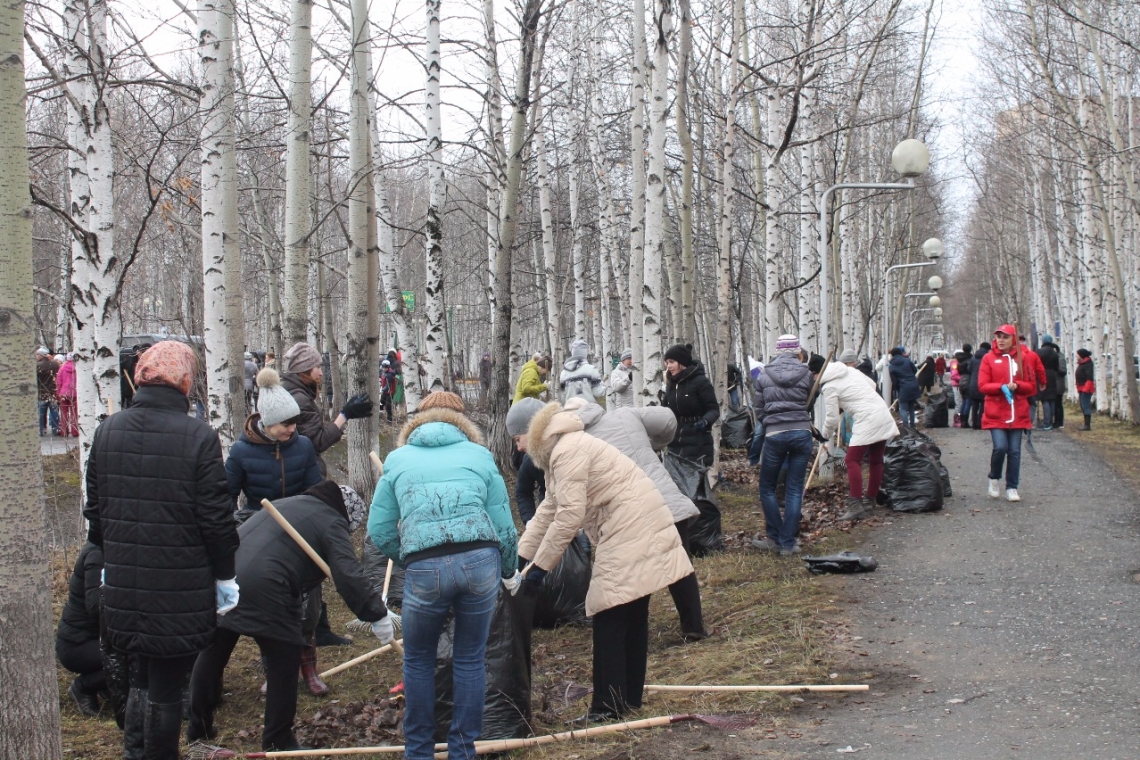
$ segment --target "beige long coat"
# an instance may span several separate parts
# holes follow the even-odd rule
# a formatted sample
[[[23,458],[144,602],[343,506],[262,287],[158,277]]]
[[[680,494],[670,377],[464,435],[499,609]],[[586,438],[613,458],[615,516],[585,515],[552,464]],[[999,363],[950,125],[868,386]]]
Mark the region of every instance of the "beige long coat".
[[[540,569],[554,569],[579,528],[584,529],[595,548],[591,582],[585,601],[588,616],[649,595],[694,572],[673,523],[673,517],[655,485],[635,463],[612,446],[584,432],[582,420],[573,412],[562,412],[558,404],[550,404],[535,416],[528,431],[529,454],[546,475],[547,494],[519,543],[519,556],[531,558]]]

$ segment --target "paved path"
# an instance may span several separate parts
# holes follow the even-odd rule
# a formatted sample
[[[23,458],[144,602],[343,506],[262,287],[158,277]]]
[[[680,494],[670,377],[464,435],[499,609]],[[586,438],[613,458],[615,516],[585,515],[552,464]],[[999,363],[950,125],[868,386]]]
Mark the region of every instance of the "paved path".
[[[78,446],[78,438],[73,437],[41,436],[41,454],[45,456],[52,455],[66,454],[70,450]]]
[[[985,497],[989,435],[954,429],[936,431],[956,492],[940,515],[892,515],[891,524],[873,528],[861,550],[875,555],[881,569],[870,575],[833,578],[846,617],[852,620],[851,660],[841,676],[871,683],[872,694],[828,699],[807,698],[789,716],[803,736],[759,743],[759,755],[791,758],[837,758],[850,745],[859,758],[924,759],[1026,758],[1035,760],[1140,757],[1140,587],[1131,577],[1140,570],[1140,502],[1098,457],[1061,431],[1033,434],[1041,465],[1023,453],[1020,505]]]

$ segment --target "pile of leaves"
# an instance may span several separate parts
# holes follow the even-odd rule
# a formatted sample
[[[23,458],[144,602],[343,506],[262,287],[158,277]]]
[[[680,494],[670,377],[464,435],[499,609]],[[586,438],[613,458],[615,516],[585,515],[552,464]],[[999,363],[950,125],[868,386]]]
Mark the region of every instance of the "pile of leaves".
[[[368,701],[353,701],[343,704],[332,701],[323,707],[310,718],[297,720],[295,731],[298,741],[303,745],[321,748],[333,746],[373,746],[402,744],[403,697],[392,699],[385,696],[378,696]]]

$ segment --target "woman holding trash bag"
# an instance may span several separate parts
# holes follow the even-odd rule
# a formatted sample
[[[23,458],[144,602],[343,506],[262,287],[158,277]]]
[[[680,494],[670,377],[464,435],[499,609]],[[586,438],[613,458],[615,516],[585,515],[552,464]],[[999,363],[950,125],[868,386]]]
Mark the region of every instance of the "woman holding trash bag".
[[[178,760],[182,711],[182,687],[198,653],[213,643],[218,617],[235,608],[239,597],[234,558],[239,541],[226,482],[219,436],[205,423],[188,415],[190,389],[198,367],[193,349],[182,342],[167,340],[155,344],[139,360],[134,374],[137,390],[130,407],[108,417],[94,433],[86,472],[88,540],[104,550],[102,599],[107,643],[114,651],[129,654],[139,667],[133,669],[125,712],[124,757],[135,760]]]
[[[1091,351],[1085,348],[1077,350],[1078,363],[1074,378],[1079,397],[1080,406],[1084,417],[1084,426],[1077,429],[1084,431],[1091,430],[1092,404],[1092,398],[1095,393],[1095,374]]]
[[[302,750],[293,733],[299,676],[304,649],[311,645],[302,630],[302,597],[323,583],[326,574],[271,515],[261,510],[239,527],[241,542],[236,558],[236,572],[243,592],[236,608],[220,621],[216,641],[197,658],[191,680],[190,714],[187,732],[188,743],[217,736],[212,720],[220,693],[222,674],[241,635],[254,638],[264,658],[267,682],[262,748],[267,751]],[[329,480],[323,480],[299,495],[273,501],[274,507],[328,565],[338,593],[358,618],[372,624],[373,633],[385,644],[393,639],[394,627],[383,602],[358,562],[350,534],[364,518],[362,501],[357,512],[349,513],[341,487]]]
[[[508,588],[517,588],[517,537],[505,484],[476,426],[465,416],[463,400],[453,393],[437,391],[426,396],[419,406],[419,413],[401,429],[397,448],[388,457],[372,503],[367,529],[375,545],[385,556],[396,558],[406,568],[403,606],[406,757],[410,760],[430,760],[434,755],[435,709],[435,670],[438,641],[449,612],[454,611],[453,671],[454,709],[448,740],[449,758],[474,757],[474,742],[482,731],[486,676],[484,660],[489,630],[498,597],[500,578]]]
[[[709,379],[702,364],[693,358],[691,345],[674,345],[665,352],[664,361],[666,372],[665,387],[662,405],[672,411],[677,419],[677,433],[669,448],[669,452],[708,468],[712,465],[715,451],[711,427],[719,420],[720,410],[712,383]]]
[[[573,399],[565,405],[565,410],[575,412],[583,422],[587,433],[612,445],[629,458],[649,477],[665,500],[686,553],[691,557],[689,542],[690,531],[700,513],[693,501],[683,494],[659,458],[657,452],[665,449],[675,435],[676,419],[670,411],[661,407],[647,407],[625,408],[606,411],[596,404],[587,403],[580,399]],[[682,637],[689,642],[703,640],[709,635],[704,627],[699,586],[695,572],[669,585],[669,589],[680,618]]]
[[[877,498],[883,475],[884,454],[887,441],[897,436],[899,432],[888,406],[878,394],[872,381],[856,369],[834,361],[825,367],[820,380],[825,409],[825,418],[821,435],[829,441],[839,425],[841,408],[854,417],[853,430],[845,458],[847,470],[849,491],[846,513],[840,517],[839,521],[854,521],[869,516]],[[862,462],[865,457],[869,460],[869,477],[865,495],[863,491]]]
[[[519,554],[530,567],[522,583],[540,583],[547,572],[554,569],[579,529],[583,529],[596,549],[585,611],[593,620],[593,698],[584,722],[610,720],[641,706],[647,662],[649,595],[693,573],[664,498],[651,480],[636,463],[609,444],[585,432],[585,424],[575,411],[563,411],[558,404],[549,404],[532,418],[526,438],[527,451],[547,477],[547,494],[519,543]]]
[[[1003,464],[1005,468],[1006,499],[1011,502],[1021,501],[1017,490],[1019,483],[1022,432],[1032,428],[1028,398],[1037,393],[1039,379],[1034,375],[1033,364],[1022,354],[1027,352],[1018,342],[1016,328],[1005,323],[995,330],[992,349],[983,359],[978,371],[978,388],[986,397],[982,427],[991,432],[992,448],[988,480],[988,496],[999,499]]]

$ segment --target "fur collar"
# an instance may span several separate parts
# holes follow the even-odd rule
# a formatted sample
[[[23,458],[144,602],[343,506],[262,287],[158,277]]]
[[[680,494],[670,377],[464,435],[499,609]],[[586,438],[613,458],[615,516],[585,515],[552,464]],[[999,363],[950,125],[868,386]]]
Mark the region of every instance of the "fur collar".
[[[545,472],[548,468],[553,449],[563,433],[584,430],[584,424],[575,411],[564,411],[558,403],[553,402],[548,404],[534,416],[528,429],[528,453],[535,465]]]
[[[400,432],[397,442],[397,447],[406,445],[409,437],[417,428],[430,422],[443,422],[454,426],[473,443],[484,445],[483,436],[473,422],[463,415],[450,409],[432,409],[417,414],[404,425]]]

